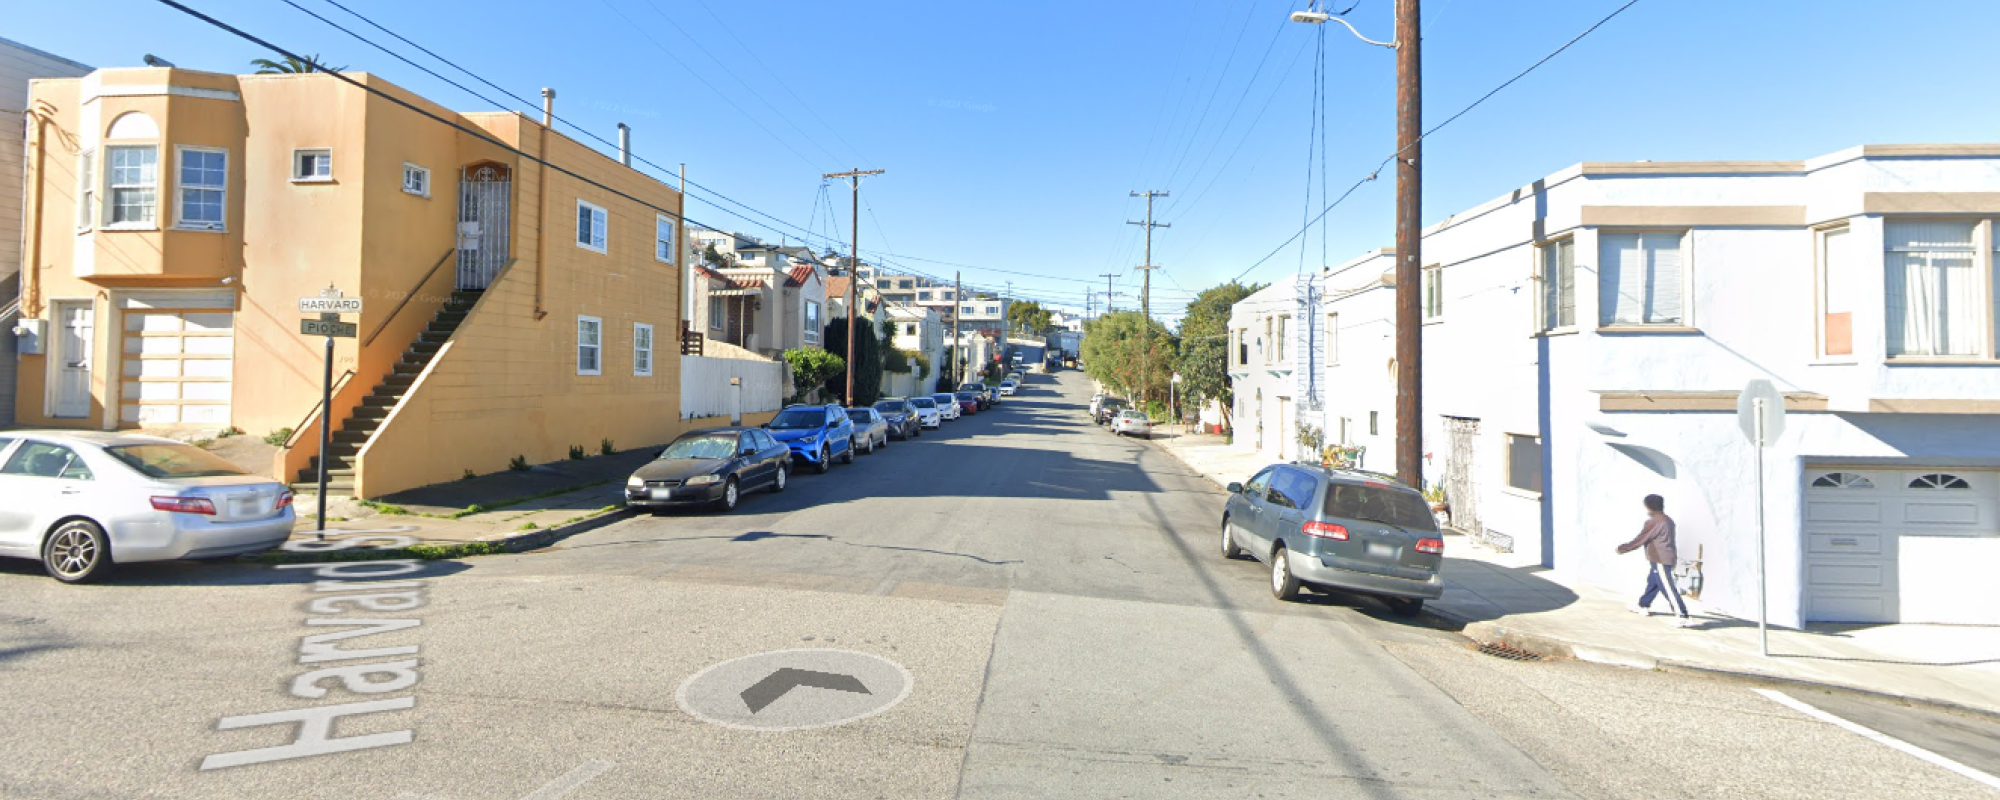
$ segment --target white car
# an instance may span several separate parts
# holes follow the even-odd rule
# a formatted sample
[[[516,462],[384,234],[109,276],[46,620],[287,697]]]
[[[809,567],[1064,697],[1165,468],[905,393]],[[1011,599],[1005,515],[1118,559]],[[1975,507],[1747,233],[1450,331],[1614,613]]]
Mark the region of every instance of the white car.
[[[1149,418],[1144,411],[1132,409],[1120,410],[1112,420],[1112,433],[1120,435],[1128,435],[1143,434],[1146,438],[1150,439],[1154,424]]]
[[[998,386],[999,393],[1004,396],[1011,396],[1015,393],[1019,386],[1018,381],[1011,380],[1003,380]]]
[[[962,411],[955,394],[943,393],[930,396],[940,411],[944,420],[955,420],[960,418]]]
[[[927,428],[940,428],[943,417],[943,411],[935,400],[929,397],[912,397],[909,402],[916,410],[920,427]],[[955,402],[951,407],[956,408]]]
[[[1100,405],[1106,396],[1102,393],[1097,393],[1092,396],[1088,406],[1088,414],[1094,419],[1098,412]]]
[[[212,453],[172,439],[124,433],[69,431],[0,431],[0,555],[41,560],[50,575],[67,583],[81,583],[101,578],[117,563],[188,559],[214,559],[269,550],[287,541],[296,523],[292,491],[274,480],[248,474]]]
[[[1006,381],[1012,381],[1018,385],[1024,378],[1023,373],[1017,369],[1017,370],[1010,372],[1006,377]]]

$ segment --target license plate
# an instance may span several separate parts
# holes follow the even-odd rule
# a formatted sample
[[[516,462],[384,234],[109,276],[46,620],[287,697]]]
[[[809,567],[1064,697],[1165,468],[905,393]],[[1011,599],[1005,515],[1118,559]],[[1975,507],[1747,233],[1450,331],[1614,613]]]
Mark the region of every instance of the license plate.
[[[1376,558],[1393,559],[1399,555],[1400,548],[1383,544],[1370,542],[1366,546],[1365,551],[1368,556]]]
[[[258,500],[255,496],[231,498],[227,504],[229,515],[237,517],[256,515],[260,510]]]
[[[660,500],[671,500],[674,490],[671,488],[656,488],[651,490],[651,499]]]

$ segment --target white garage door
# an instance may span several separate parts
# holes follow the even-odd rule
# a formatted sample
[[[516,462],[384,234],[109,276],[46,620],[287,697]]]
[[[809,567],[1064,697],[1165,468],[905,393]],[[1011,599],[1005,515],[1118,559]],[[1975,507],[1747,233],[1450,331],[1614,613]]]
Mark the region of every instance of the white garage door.
[[[1862,469],[1841,467],[1808,467],[1805,476],[1805,509],[1804,618],[1809,621],[1882,623],[1959,621],[1965,598],[1965,576],[1984,583],[1979,573],[2000,566],[1989,562],[1999,539],[1995,526],[2000,513],[2000,473],[1952,468]]]
[[[143,426],[201,425],[229,425],[233,345],[233,314],[227,310],[132,310],[124,312],[120,421]]]

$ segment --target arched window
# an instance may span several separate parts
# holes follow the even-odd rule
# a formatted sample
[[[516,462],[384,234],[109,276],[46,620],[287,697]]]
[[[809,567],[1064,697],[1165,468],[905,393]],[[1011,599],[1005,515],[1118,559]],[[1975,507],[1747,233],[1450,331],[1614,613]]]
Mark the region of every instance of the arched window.
[[[1943,473],[1933,473],[1919,476],[1907,486],[1912,489],[1963,490],[1971,489],[1970,483],[1957,476]]]
[[[150,229],[156,226],[159,187],[158,150],[159,127],[153,119],[141,112],[127,112],[116,117],[107,130],[106,139],[112,142],[131,142],[123,144],[106,144],[101,162],[105,191],[104,221],[109,228],[120,227]]]
[[[1841,472],[1834,472],[1824,474],[1815,479],[1810,485],[1814,488],[1849,489],[1870,489],[1874,488],[1872,481],[1858,474]]]
[[[161,136],[157,123],[149,116],[141,112],[134,111],[122,114],[115,118],[107,130],[106,138],[116,140],[122,139],[135,140],[156,140]]]

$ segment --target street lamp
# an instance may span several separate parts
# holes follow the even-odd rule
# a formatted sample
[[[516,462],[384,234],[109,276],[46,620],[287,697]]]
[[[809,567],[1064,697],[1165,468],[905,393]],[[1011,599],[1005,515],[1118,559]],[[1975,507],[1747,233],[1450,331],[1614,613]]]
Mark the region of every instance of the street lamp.
[[[1412,486],[1422,487],[1422,406],[1420,289],[1421,263],[1421,80],[1419,0],[1397,0],[1395,8],[1395,37],[1390,43],[1369,39],[1339,16],[1319,11],[1316,3],[1289,16],[1292,21],[1311,24],[1338,22],[1364,43],[1394,49],[1397,53],[1397,150],[1394,155],[1397,183],[1395,302],[1397,400],[1396,405],[1396,463],[1398,478]]]

